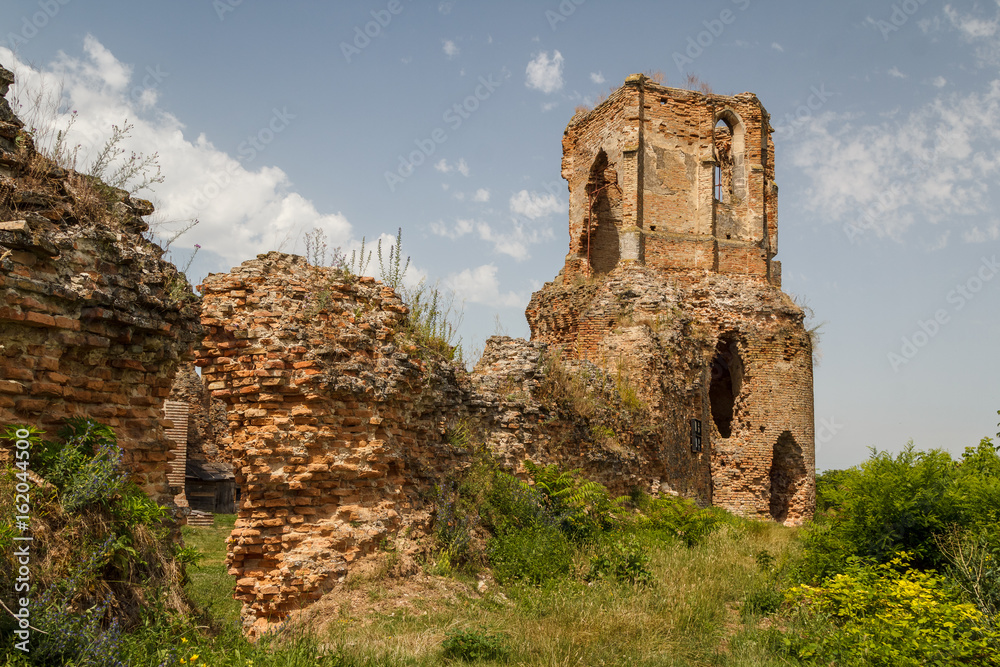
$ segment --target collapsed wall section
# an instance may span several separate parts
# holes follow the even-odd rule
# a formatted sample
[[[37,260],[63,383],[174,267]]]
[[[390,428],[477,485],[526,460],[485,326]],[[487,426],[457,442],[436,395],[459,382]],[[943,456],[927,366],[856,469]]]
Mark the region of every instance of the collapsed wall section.
[[[203,285],[205,337],[196,362],[213,397],[226,403],[232,440],[228,453],[243,494],[229,548],[230,573],[237,577],[236,597],[244,602],[243,617],[252,632],[261,631],[337,587],[351,571],[385,544],[404,543],[404,551],[430,530],[438,486],[459,477],[479,447],[485,446],[495,462],[520,475],[525,459],[581,471],[620,495],[637,488],[653,493],[678,493],[709,503],[711,491],[711,461],[706,453],[690,455],[685,424],[657,418],[673,408],[651,408],[630,393],[627,380],[586,361],[561,361],[559,352],[542,343],[493,336],[471,376],[456,364],[433,360],[408,333],[407,310],[393,290],[369,278],[349,278],[330,269],[311,267],[300,257],[271,253],[245,263],[228,274],[208,276]]]
[[[90,178],[61,168],[39,155],[5,100],[0,97],[0,294],[0,423],[30,424],[54,433],[67,417],[89,417],[113,427],[137,482],[155,501],[169,505],[172,500],[167,477],[171,443],[165,434],[161,410],[177,366],[200,333],[196,298],[178,269],[162,259],[163,250],[142,235],[149,227],[141,218],[152,213],[152,204]],[[5,94],[14,77],[0,67],[0,94]]]
[[[245,263],[229,274],[213,274],[204,280],[203,322],[207,334],[197,360],[212,396],[226,403],[232,436],[230,454],[242,496],[228,557],[230,573],[237,577],[236,597],[244,602],[244,619],[254,632],[282,619],[344,580],[349,567],[404,529],[421,533],[429,524],[434,484],[459,468],[466,454],[449,444],[446,434],[458,417],[461,397],[453,366],[418,359],[415,348],[401,349],[394,339],[407,311],[394,291],[367,277],[344,282],[333,270],[311,267],[300,257],[271,253]]]

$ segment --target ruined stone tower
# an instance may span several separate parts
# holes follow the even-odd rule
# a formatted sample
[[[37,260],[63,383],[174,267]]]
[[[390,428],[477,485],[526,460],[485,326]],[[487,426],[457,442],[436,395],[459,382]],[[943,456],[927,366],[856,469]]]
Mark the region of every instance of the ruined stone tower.
[[[226,449],[242,494],[227,560],[248,632],[262,632],[326,595],[337,596],[349,573],[378,557],[384,543],[411,557],[437,521],[435,495],[464,471],[481,445],[498,465],[523,475],[525,461],[577,470],[619,495],[635,491],[680,495],[751,517],[796,524],[812,516],[814,502],[812,347],[801,309],[780,290],[776,248],[776,192],[767,113],[752,94],[725,97],[665,88],[636,75],[595,110],[573,117],[564,137],[563,173],[570,186],[570,251],[559,277],[534,294],[526,311],[533,341],[492,336],[473,372],[432,352],[407,326],[410,311],[391,287],[276,252],[258,256],[225,274],[210,274],[202,285],[204,338],[195,355],[212,398],[224,402],[232,440]]]
[[[803,325],[803,312],[780,289],[780,263],[773,260],[777,247],[777,198],[769,116],[754,94],[723,96],[664,87],[634,74],[600,106],[571,120],[564,134],[562,174],[569,184],[569,253],[559,277],[534,295],[526,312],[534,341],[560,347],[569,358],[589,360],[632,383],[674,434],[662,445],[683,464],[667,467],[663,486],[742,514],[795,523],[811,515],[814,502],[814,443],[811,339]]]

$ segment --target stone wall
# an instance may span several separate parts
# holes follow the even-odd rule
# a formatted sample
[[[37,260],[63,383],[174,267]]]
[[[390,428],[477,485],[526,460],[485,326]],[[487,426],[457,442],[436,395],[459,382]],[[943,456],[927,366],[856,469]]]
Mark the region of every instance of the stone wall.
[[[777,248],[777,187],[774,183],[773,150],[767,112],[752,93],[724,96],[659,86],[641,74],[628,77],[624,85],[592,111],[575,115],[564,134],[562,174],[569,184],[569,252],[564,273],[569,278],[610,272],[619,261],[638,261],[663,269],[696,269],[744,275],[779,285],[778,268],[770,265]]]
[[[685,430],[653,418],[667,410],[624,400],[619,379],[587,361],[560,361],[558,352],[543,343],[493,336],[473,372],[431,357],[406,331],[406,310],[395,291],[368,278],[348,281],[334,270],[311,267],[300,257],[271,253],[245,263],[229,274],[208,276],[203,286],[205,339],[196,360],[213,397],[226,402],[232,435],[231,455],[243,497],[230,546],[230,573],[237,577],[237,597],[244,601],[243,620],[257,632],[336,587],[351,569],[385,543],[426,535],[431,525],[436,486],[461,474],[476,446],[485,445],[499,463],[520,474],[525,459],[578,469],[621,495],[636,487],[652,492],[680,493],[706,502],[711,493],[711,459],[707,453],[690,454]]]
[[[192,343],[200,334],[196,296],[174,266],[162,259],[163,250],[143,237],[149,228],[142,218],[152,212],[152,204],[82,175],[62,169],[37,154],[20,121],[12,114],[5,99],[0,99],[0,294],[0,423],[28,423],[53,432],[67,417],[88,417],[113,426],[137,481],[158,503],[172,503],[167,478],[170,443],[165,434],[161,410],[178,363],[190,354]],[[0,94],[5,94],[14,77],[0,67]]]
[[[327,270],[311,267],[300,257],[272,253],[244,263],[230,274],[208,276],[203,285],[206,336],[197,361],[212,396],[226,403],[232,435],[230,451],[242,497],[238,520],[230,542],[229,572],[237,577],[236,597],[244,602],[244,620],[258,628],[281,619],[344,579],[348,567],[406,528],[425,530],[431,517],[433,485],[460,467],[467,454],[449,444],[447,434],[460,416],[459,369],[414,357],[393,342],[406,310],[394,291],[367,277],[351,283],[335,281]]]

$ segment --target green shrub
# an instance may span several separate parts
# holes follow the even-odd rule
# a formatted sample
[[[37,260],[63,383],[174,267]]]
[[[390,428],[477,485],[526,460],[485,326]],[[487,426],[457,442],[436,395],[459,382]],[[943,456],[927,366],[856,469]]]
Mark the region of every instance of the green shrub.
[[[495,578],[503,584],[521,581],[538,586],[548,580],[568,575],[573,569],[573,549],[565,534],[555,526],[539,524],[528,528],[509,530],[493,536],[487,541],[487,553]]]
[[[634,536],[628,536],[624,538],[619,537],[609,544],[600,549],[590,560],[590,570],[585,579],[591,581],[602,579],[608,579],[635,585],[650,585],[653,581],[653,575],[649,567],[650,559]]]
[[[741,617],[745,619],[754,616],[768,616],[774,614],[781,606],[784,600],[784,594],[780,591],[768,586],[752,589],[745,594],[742,600],[740,607]]]
[[[561,471],[557,465],[539,466],[526,459],[523,464],[534,482],[534,488],[542,494],[550,512],[558,521],[562,530],[572,539],[579,540],[590,538],[601,532],[611,530],[618,522],[617,514],[621,512],[625,497],[612,500],[608,491],[603,485],[583,478],[579,470]]]
[[[32,584],[28,605],[36,632],[32,634],[28,664],[116,665],[127,664],[122,647],[126,632],[133,630],[152,601],[163,601],[159,608],[165,613],[187,610],[180,594],[182,569],[176,559],[179,545],[172,540],[169,526],[162,523],[167,513],[128,479],[122,464],[123,453],[109,427],[88,420],[78,419],[69,421],[57,441],[45,442],[33,429],[29,439],[30,467],[52,484],[31,490],[32,554]],[[0,495],[0,559],[0,598],[11,607],[14,547],[9,541],[13,494]],[[10,655],[12,627],[8,615],[0,617],[0,663]],[[7,468],[0,481],[27,474]],[[3,438],[8,440],[20,427],[6,428]]]
[[[668,495],[657,498],[649,498],[642,503],[642,513],[633,522],[635,528],[655,531],[683,541],[689,547],[696,545],[719,527],[727,516],[725,512],[716,508],[700,509],[692,500],[675,496]]]
[[[900,553],[885,563],[872,565],[855,558],[851,559],[844,574],[835,575],[816,587],[804,585],[793,588],[788,592],[789,600],[801,604],[807,617],[827,622],[826,631],[817,631],[816,626],[791,631],[785,639],[793,654],[808,664],[869,665],[900,667],[932,665],[1000,665],[1000,634],[985,623],[983,616],[972,604],[963,602],[950,590],[943,576],[909,567],[909,554]]]
[[[489,633],[484,627],[477,630],[451,630],[446,633],[446,638],[442,641],[443,653],[446,658],[456,659],[465,661],[490,660],[506,661],[511,653],[507,645],[507,637],[502,633]]]
[[[894,457],[886,452],[874,452],[866,462],[839,475],[836,484],[828,485],[824,493],[831,510],[805,533],[806,571],[815,581],[839,571],[849,556],[861,556],[885,563],[901,550],[912,554],[914,565],[921,568],[942,567],[948,563],[935,542],[935,537],[953,525],[996,532],[1000,526],[1000,459],[991,441],[985,438],[976,448],[968,448],[958,463],[944,450],[916,451],[911,444]]]

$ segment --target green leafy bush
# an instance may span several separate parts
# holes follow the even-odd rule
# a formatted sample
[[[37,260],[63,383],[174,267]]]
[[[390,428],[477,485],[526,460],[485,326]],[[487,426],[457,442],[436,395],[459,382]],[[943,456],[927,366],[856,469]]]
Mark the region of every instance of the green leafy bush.
[[[611,530],[616,524],[625,498],[612,499],[605,486],[582,477],[579,470],[561,471],[557,465],[539,466],[526,459],[523,464],[534,482],[534,488],[542,494],[550,512],[559,522],[562,529],[571,539],[580,540],[593,537],[600,532]]]
[[[586,577],[590,581],[602,579],[608,579],[635,585],[650,585],[653,581],[653,575],[650,569],[650,558],[646,554],[636,538],[632,535],[623,538],[619,537],[599,550],[590,560],[590,570]]]
[[[1000,664],[1000,632],[990,628],[974,605],[962,601],[950,590],[943,576],[910,568],[909,554],[900,553],[885,563],[872,565],[855,558],[850,559],[845,573],[832,576],[819,586],[800,585],[788,591],[788,599],[803,606],[806,617],[826,623],[825,630],[809,624],[787,633],[786,643],[793,654],[807,664],[900,667],[935,665],[940,667],[963,664],[987,666]]]
[[[655,531],[683,541],[689,547],[696,545],[720,526],[727,515],[724,511],[714,508],[700,508],[690,499],[670,495],[657,498],[643,496],[639,502],[639,509],[643,512],[632,521],[636,529]]]
[[[180,595],[182,569],[176,557],[179,545],[173,541],[169,525],[165,524],[166,512],[129,480],[122,464],[123,454],[110,427],[78,418],[67,422],[58,441],[42,441],[40,432],[31,429],[29,452],[30,468],[44,478],[46,484],[31,490],[32,582],[28,605],[33,625],[41,631],[33,634],[28,664],[116,665],[128,663],[123,652],[125,632],[133,630],[152,601],[161,601],[162,611],[186,611],[187,607]],[[15,557],[12,541],[0,539],[0,598],[11,607]],[[0,487],[0,537],[9,535],[13,495]],[[8,641],[14,629],[7,615],[0,617],[0,665],[13,643]],[[0,486],[26,471],[7,468],[0,477]],[[1,438],[10,439],[21,427],[7,428]]]
[[[498,581],[504,584],[521,581],[534,585],[539,585],[550,579],[566,576],[573,570],[573,549],[565,534],[553,525],[539,524],[531,527],[506,531],[492,537],[487,543],[487,555],[492,566],[494,575]]]
[[[502,633],[490,633],[484,628],[477,629],[450,630],[446,633],[446,637],[442,643],[443,653],[446,658],[457,659],[465,661],[492,660],[505,661],[509,658],[510,650],[507,644],[507,637]]]
[[[976,448],[967,448],[959,462],[942,450],[916,451],[911,444],[894,457],[886,452],[874,452],[866,462],[839,475],[835,483],[827,486],[823,493],[831,509],[805,534],[806,572],[817,580],[839,571],[849,556],[862,556],[886,563],[900,550],[912,554],[914,565],[920,568],[940,568],[948,563],[934,538],[954,525],[997,533],[1000,528],[1000,459],[991,441],[985,438]]]

